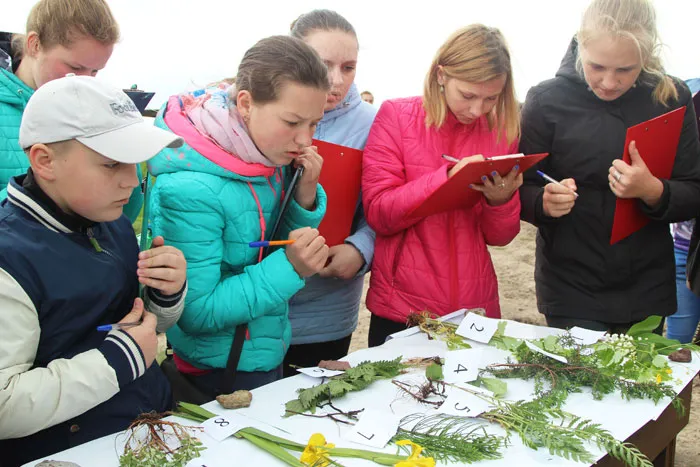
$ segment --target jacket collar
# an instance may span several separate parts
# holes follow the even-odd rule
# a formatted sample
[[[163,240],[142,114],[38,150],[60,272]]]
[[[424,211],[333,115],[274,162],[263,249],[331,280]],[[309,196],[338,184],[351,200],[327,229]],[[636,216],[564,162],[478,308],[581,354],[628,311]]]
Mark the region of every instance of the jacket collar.
[[[96,223],[81,216],[65,213],[58,206],[37,184],[30,167],[27,174],[11,178],[7,188],[8,201],[26,212],[36,220],[50,230],[63,233],[82,232],[96,225]]]

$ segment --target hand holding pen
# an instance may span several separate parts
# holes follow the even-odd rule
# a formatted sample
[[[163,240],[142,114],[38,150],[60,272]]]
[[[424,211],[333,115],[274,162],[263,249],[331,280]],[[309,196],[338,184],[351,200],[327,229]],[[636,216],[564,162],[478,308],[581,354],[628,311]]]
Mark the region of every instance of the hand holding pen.
[[[294,161],[294,166],[304,168],[294,197],[298,204],[308,211],[314,210],[316,200],[317,186],[323,163],[323,157],[319,155],[315,146],[308,146]]]
[[[118,323],[98,326],[97,331],[122,330],[130,335],[143,354],[146,365],[148,368],[155,360],[158,344],[156,332],[157,319],[155,315],[145,310],[143,300],[136,297],[131,311]]]
[[[543,210],[545,215],[556,218],[569,214],[573,208],[576,200],[578,196],[576,183],[573,178],[568,178],[561,181],[558,181],[538,170],[537,173],[543,178],[549,182],[544,188],[543,201]]]

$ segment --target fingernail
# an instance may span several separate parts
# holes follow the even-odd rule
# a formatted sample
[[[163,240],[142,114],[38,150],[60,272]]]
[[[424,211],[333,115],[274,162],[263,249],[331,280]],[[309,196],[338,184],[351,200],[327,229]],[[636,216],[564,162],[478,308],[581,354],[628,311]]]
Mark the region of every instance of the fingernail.
[[[475,185],[471,184],[468,186],[473,189],[475,187],[473,186]]]
[[[492,176],[496,176],[497,174],[496,170],[495,172],[494,170],[491,174]]]
[[[137,275],[139,276],[143,275],[143,270],[141,269],[137,269]]]
[[[519,165],[515,165],[513,169],[514,171],[518,171],[519,169]]]
[[[482,181],[486,181],[487,179],[487,177],[485,176],[483,176],[481,177]]]
[[[145,267],[146,266],[145,261],[139,261],[137,264],[138,267],[141,268]]]
[[[142,259],[146,259],[146,254],[145,252],[141,252],[140,254],[139,252],[139,258]]]

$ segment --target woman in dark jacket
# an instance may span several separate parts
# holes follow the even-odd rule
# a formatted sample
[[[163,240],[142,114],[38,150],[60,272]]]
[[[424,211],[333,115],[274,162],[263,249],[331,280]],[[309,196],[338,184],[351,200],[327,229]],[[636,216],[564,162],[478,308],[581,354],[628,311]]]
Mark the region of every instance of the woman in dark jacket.
[[[520,151],[526,153],[550,152],[538,169],[561,181],[564,186],[549,183],[545,187],[534,171],[527,172],[521,192],[522,219],[538,227],[535,275],[538,307],[550,326],[563,328],[577,326],[599,330],[620,331],[651,315],[668,316],[676,311],[675,275],[673,245],[668,223],[691,219],[700,213],[700,147],[690,91],[682,81],[666,75],[660,62],[654,10],[649,0],[594,0],[585,12],[580,30],[572,42],[555,78],[544,82],[529,91],[523,110]],[[654,177],[644,163],[634,143],[630,143],[631,165],[621,161],[627,128],[680,107],[687,107],[671,178],[667,180]],[[652,222],[612,246],[610,238],[617,198],[633,198]]]

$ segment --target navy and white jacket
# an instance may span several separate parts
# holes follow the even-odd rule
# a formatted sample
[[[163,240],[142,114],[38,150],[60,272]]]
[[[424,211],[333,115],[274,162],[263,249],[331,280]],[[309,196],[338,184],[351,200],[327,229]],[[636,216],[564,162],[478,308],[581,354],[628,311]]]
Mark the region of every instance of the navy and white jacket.
[[[0,465],[10,466],[48,455],[126,428],[141,412],[169,410],[172,405],[171,391],[167,380],[156,363],[147,368],[143,354],[133,339],[124,331],[98,332],[96,326],[118,322],[131,310],[139,288],[136,271],[139,249],[131,224],[125,216],[113,222],[97,223],[63,213],[33,180],[31,169],[28,174],[13,178],[8,186],[8,198],[0,204],[0,441]],[[158,332],[163,332],[177,321],[182,311],[186,289],[167,298],[150,289],[146,295],[146,308],[158,316]]]

